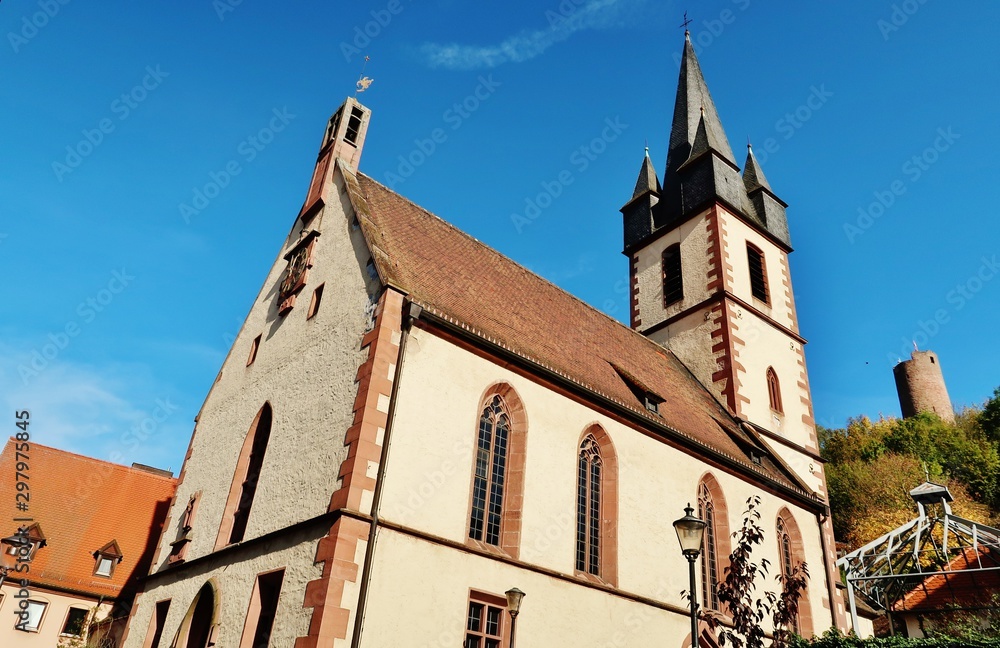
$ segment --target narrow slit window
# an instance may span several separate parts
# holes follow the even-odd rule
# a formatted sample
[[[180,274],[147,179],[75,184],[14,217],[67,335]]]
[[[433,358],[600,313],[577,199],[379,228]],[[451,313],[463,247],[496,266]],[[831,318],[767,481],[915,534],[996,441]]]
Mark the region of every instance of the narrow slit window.
[[[345,137],[346,141],[351,144],[356,145],[362,123],[363,113],[359,108],[352,108],[350,117],[348,121]]]
[[[716,610],[721,609],[717,590],[719,579],[719,569],[716,539],[715,505],[711,493],[706,484],[702,483],[699,488],[698,507],[699,517],[706,522],[704,537],[704,550],[702,554],[702,585],[706,607]]]
[[[664,251],[662,257],[662,272],[664,303],[665,307],[683,300],[683,287],[681,257],[680,244],[673,244]]]
[[[171,601],[168,599],[156,603],[154,613],[150,621],[150,625],[147,631],[147,637],[142,648],[160,648],[160,643],[165,627]]]
[[[307,319],[310,319],[314,317],[318,311],[321,301],[323,292],[324,284],[320,284],[314,291],[307,313]]]
[[[773,368],[769,367],[767,370],[766,375],[770,407],[774,412],[783,413],[782,401],[781,399],[780,386],[777,375]]]
[[[767,279],[765,263],[763,252],[758,248],[749,243],[747,243],[747,250],[750,280],[751,293],[754,298],[765,303],[769,303],[769,295],[767,285]]]
[[[249,354],[246,365],[249,366],[253,364],[256,358],[262,337],[262,335],[258,335],[252,342]]]
[[[280,593],[284,575],[284,569],[259,575],[255,584],[245,626],[244,635],[241,645],[256,647],[270,645],[270,640],[275,621]]]

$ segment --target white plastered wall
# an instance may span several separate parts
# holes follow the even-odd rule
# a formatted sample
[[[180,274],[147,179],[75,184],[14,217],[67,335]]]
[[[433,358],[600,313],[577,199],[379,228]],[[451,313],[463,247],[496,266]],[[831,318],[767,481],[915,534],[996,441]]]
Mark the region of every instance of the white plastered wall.
[[[709,469],[718,480],[728,502],[730,529],[739,527],[744,501],[753,494],[762,495],[762,524],[768,537],[758,555],[778,565],[774,525],[779,508],[787,505],[802,532],[807,563],[814,566],[809,603],[818,630],[831,624],[830,614],[820,603],[827,590],[816,516],[721,470],[631,428],[419,328],[413,328],[408,344],[396,400],[395,420],[380,514],[385,520],[460,544],[466,542],[474,451],[480,401],[487,387],[501,381],[511,384],[524,403],[528,423],[520,561],[571,576],[574,571],[576,460],[581,433],[590,425],[598,422],[612,438],[619,462],[618,587],[625,592],[683,606],[680,591],[687,588],[687,563],[680,553],[671,523],[695,497],[699,478]],[[500,587],[483,580],[481,567],[471,568],[467,553],[449,548],[432,568],[460,590],[447,595],[462,609],[469,587]],[[533,596],[565,600],[565,611],[578,625],[587,623],[579,611],[588,609],[594,591],[575,584],[542,579]],[[516,585],[528,591],[517,579],[530,578],[523,567],[505,567],[511,574],[498,591]],[[399,560],[376,554],[376,563],[402,566]],[[399,620],[401,631],[411,621]],[[629,603],[639,610],[647,608],[639,603]],[[396,616],[409,614],[408,610],[396,610]]]
[[[0,590],[0,646],[22,648],[50,648],[57,646],[70,609],[77,608],[89,611],[97,607],[95,620],[105,619],[113,606],[108,603],[99,603],[95,600],[82,598],[34,587],[27,588],[29,593],[27,600],[45,603],[46,607],[37,632],[16,631],[15,626],[19,619],[16,615],[22,598],[17,598],[20,588],[7,581]]]

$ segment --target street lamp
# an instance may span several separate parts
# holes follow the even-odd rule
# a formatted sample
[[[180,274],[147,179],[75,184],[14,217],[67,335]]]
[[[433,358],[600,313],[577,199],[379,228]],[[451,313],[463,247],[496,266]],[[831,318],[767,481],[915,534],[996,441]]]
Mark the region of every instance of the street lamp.
[[[511,628],[509,648],[514,648],[515,644],[515,640],[516,618],[519,612],[522,600],[525,595],[524,592],[515,587],[505,592],[507,600],[508,609],[511,619]]]
[[[701,552],[706,522],[694,516],[692,508],[689,503],[685,509],[685,516],[677,520],[673,523],[683,554],[689,563],[691,633],[692,639],[691,648],[699,648],[697,629],[697,596],[695,570],[695,562]]]

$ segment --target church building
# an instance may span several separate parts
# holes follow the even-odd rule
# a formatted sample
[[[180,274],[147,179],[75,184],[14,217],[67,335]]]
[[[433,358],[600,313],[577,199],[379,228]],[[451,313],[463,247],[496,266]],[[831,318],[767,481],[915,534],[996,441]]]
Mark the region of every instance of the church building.
[[[128,648],[359,647],[507,647],[513,637],[525,646],[689,646],[692,640],[686,598],[688,566],[671,525],[689,501],[707,525],[697,584],[701,605],[726,617],[713,587],[722,579],[747,499],[759,495],[764,541],[755,552],[774,565],[763,587],[777,590],[775,575],[807,562],[810,576],[796,624],[803,636],[847,626],[803,351],[788,263],[791,247],[785,209],[750,150],[740,172],[691,45],[685,40],[664,176],[658,176],[647,154],[633,192],[623,192],[624,252],[630,261],[631,327],[612,319],[360,172],[359,165],[371,118],[369,109],[349,97],[327,124],[305,200],[199,414],[150,574],[133,610],[125,643]],[[507,591],[526,593],[516,618],[509,613]],[[711,630],[701,628],[702,645],[715,645]]]

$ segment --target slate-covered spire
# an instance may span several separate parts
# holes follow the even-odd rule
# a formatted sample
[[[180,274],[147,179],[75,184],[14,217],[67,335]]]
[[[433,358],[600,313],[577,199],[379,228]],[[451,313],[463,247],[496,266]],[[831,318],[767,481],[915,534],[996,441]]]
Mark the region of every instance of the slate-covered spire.
[[[659,180],[649,156],[648,146],[645,151],[645,155],[635,187],[632,198],[634,199],[648,191],[660,192],[661,188]]]
[[[706,83],[690,39],[690,34],[686,33],[683,53],[680,66],[680,70],[668,151],[665,185],[671,173],[681,166],[689,158],[700,124],[704,122],[706,136],[709,141],[714,143],[719,154],[735,166],[736,162]]]
[[[771,192],[771,187],[766,178],[752,150],[752,146],[748,143],[747,147],[748,151],[746,162],[744,166],[743,177],[746,188],[748,192],[752,191],[758,188],[764,188]]]
[[[748,144],[748,152],[743,174],[743,179],[750,205],[753,213],[748,215],[755,216],[757,221],[770,233],[785,244],[790,245],[790,240],[785,209],[788,205],[774,193],[761,168],[752,150],[752,146]]]

